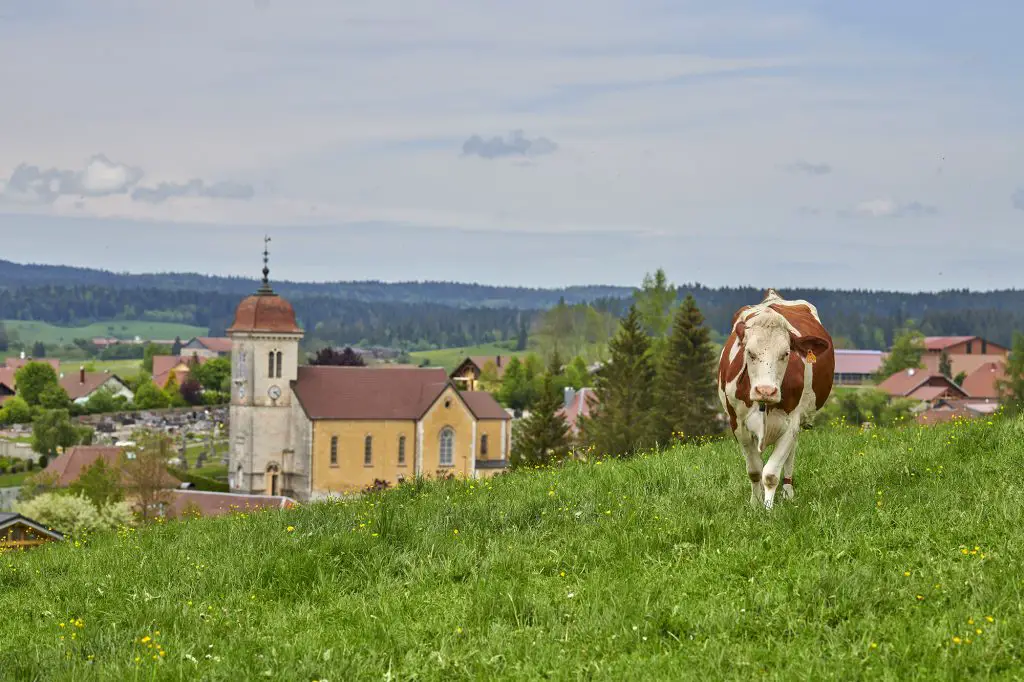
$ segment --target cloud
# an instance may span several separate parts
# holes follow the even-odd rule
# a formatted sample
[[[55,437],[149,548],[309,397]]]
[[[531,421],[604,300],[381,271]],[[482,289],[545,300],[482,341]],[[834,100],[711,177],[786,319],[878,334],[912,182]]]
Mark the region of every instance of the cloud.
[[[102,154],[96,154],[90,158],[82,170],[71,170],[52,168],[43,170],[39,166],[22,163],[17,166],[4,184],[2,197],[19,202],[51,204],[62,196],[95,197],[126,193],[142,179],[143,173],[141,169],[112,161]]]
[[[848,217],[879,218],[892,218],[934,215],[938,212],[936,207],[924,204],[918,201],[913,201],[904,203],[891,199],[875,199],[859,203],[851,209],[840,211],[838,215]]]
[[[517,130],[512,132],[506,141],[497,136],[486,140],[478,135],[473,135],[463,143],[463,155],[474,155],[487,159],[491,159],[508,156],[537,156],[550,154],[558,149],[557,144],[545,137],[539,137],[532,140],[525,138],[522,130]]]
[[[221,199],[251,199],[255,194],[254,188],[250,185],[226,181],[222,181],[207,185],[202,179],[192,179],[185,183],[178,183],[162,182],[154,188],[146,187],[138,187],[132,192],[131,197],[133,201],[140,201],[155,204],[161,203],[169,199],[179,197],[203,197]]]
[[[832,167],[826,163],[812,163],[802,160],[788,165],[784,168],[791,172],[818,176],[828,174],[832,172]]]
[[[1019,188],[1012,196],[1012,202],[1015,209],[1024,210],[1024,188]]]

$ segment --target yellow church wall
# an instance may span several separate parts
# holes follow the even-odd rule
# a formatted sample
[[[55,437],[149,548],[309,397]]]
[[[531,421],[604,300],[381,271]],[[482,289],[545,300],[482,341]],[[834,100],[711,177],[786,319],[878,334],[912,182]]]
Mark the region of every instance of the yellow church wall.
[[[393,485],[397,485],[399,476],[410,479],[414,476],[416,451],[416,423],[410,420],[401,421],[377,420],[318,420],[313,423],[313,492],[320,494],[359,491],[373,484],[375,479],[386,480]],[[370,465],[364,464],[364,445],[366,435],[372,436],[372,461]],[[333,436],[338,436],[338,454],[336,467],[330,464],[331,442]],[[406,438],[404,466],[398,464],[399,439],[403,434]]]
[[[508,446],[508,438],[510,423],[494,419],[477,421],[477,460],[499,461],[503,459],[507,460],[509,455]],[[503,469],[477,468],[476,474],[478,478],[489,478],[503,471]],[[487,436],[488,448],[487,454],[482,454],[482,438],[485,434]],[[505,423],[505,445],[503,449],[502,436],[502,423]]]
[[[471,476],[472,459],[476,451],[473,432],[475,418],[453,388],[448,387],[426,413],[420,424],[422,431],[422,474],[427,477],[436,477],[438,470],[462,478]],[[440,454],[441,432],[446,427],[451,427],[455,433],[454,442],[453,465],[449,467],[440,467]]]

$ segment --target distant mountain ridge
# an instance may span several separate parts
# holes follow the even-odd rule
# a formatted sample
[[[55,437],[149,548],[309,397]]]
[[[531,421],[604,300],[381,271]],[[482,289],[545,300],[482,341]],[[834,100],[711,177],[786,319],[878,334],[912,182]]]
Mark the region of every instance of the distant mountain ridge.
[[[273,280],[273,286],[277,292],[287,297],[324,296],[366,302],[434,303],[456,307],[504,307],[520,309],[539,309],[553,307],[563,297],[567,303],[582,303],[604,298],[623,298],[631,295],[635,288],[606,285],[587,285],[550,289],[439,281],[405,282],[358,281],[318,282],[300,282]],[[244,296],[255,290],[259,283],[258,279],[233,276],[216,276],[197,273],[149,273],[143,274],[121,273],[98,269],[40,264],[22,264],[0,259],[0,288],[55,286],[95,286],[116,289],[156,289],[207,292]]]

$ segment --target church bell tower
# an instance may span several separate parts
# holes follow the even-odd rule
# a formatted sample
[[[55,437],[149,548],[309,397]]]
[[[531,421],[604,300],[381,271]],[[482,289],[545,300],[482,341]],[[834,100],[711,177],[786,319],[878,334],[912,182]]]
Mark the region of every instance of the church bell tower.
[[[232,387],[229,436],[229,479],[231,492],[290,496],[305,488],[307,475],[305,463],[294,461],[293,434],[293,407],[295,402],[291,385],[298,378],[299,344],[304,334],[297,324],[294,310],[289,302],[274,292],[269,283],[269,237],[266,237],[263,255],[264,264],[262,284],[255,293],[242,301],[236,310],[234,322],[226,331],[232,342]]]

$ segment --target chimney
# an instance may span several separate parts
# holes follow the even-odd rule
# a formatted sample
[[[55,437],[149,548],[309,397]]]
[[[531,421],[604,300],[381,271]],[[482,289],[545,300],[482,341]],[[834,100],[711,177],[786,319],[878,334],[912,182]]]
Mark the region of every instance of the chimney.
[[[80,365],[80,371],[79,376],[80,384],[84,384],[85,382],[85,368],[83,364],[81,367]]]
[[[575,391],[572,387],[568,386],[564,388],[563,401],[564,399],[564,406],[567,410],[575,398]]]

